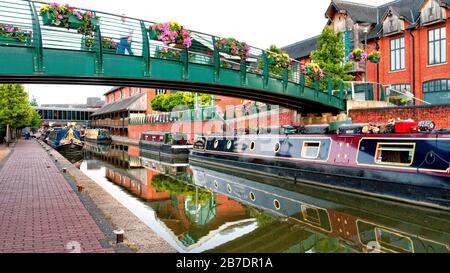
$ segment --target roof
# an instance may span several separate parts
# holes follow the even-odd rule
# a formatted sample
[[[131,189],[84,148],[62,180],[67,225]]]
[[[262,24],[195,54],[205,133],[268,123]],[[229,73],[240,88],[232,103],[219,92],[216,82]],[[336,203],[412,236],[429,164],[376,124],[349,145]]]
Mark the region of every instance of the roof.
[[[344,11],[349,14],[353,21],[357,23],[360,22],[377,23],[378,18],[377,7],[369,5],[357,3],[343,1],[337,0],[333,0],[330,4],[329,8],[327,10],[326,17],[330,17],[331,9],[333,8],[338,11]]]
[[[111,89],[107,91],[104,95],[105,96],[113,92],[122,88],[125,88],[123,87],[112,87]]]
[[[316,47],[319,36],[315,36],[305,40],[301,41],[295,43],[281,48],[281,50],[285,51],[289,56],[290,58],[294,59],[298,59],[309,56],[310,54]]]
[[[420,10],[422,5],[426,0],[396,0],[379,6],[375,6],[338,0],[331,0],[330,4],[324,16],[329,19],[329,23],[336,12],[345,12],[356,23],[368,23],[373,25],[373,27],[368,35],[368,40],[377,38],[383,27],[382,19],[391,11],[410,23],[410,28],[414,28],[420,18]],[[280,48],[289,54],[292,59],[297,59],[309,56],[310,54],[315,48],[317,44],[317,40],[319,36],[317,36]],[[450,8],[450,0],[440,0],[441,6],[445,6]]]
[[[97,116],[101,114],[111,113],[115,112],[124,111],[146,111],[147,107],[146,102],[146,93],[140,93],[127,98],[122,100],[107,104],[93,114],[92,116]]]

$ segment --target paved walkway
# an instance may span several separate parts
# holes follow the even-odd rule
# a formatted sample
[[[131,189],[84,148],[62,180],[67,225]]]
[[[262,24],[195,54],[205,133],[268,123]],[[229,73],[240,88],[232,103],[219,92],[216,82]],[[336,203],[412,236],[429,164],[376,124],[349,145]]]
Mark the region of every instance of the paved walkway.
[[[34,140],[22,140],[17,143],[8,159],[0,170],[0,252],[73,252],[79,250],[83,252],[112,252],[112,249],[103,249],[99,241],[106,238],[69,184],[58,170],[52,159],[40,145]]]

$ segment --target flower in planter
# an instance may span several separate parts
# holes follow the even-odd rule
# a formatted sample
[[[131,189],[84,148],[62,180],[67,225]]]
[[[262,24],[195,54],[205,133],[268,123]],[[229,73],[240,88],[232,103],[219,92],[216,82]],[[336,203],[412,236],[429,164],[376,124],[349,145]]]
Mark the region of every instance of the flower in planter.
[[[168,22],[164,23],[159,23],[151,26],[149,30],[151,33],[150,35],[152,39],[156,39],[163,42],[165,46],[166,45],[174,44],[179,46],[183,46],[189,49],[192,43],[191,33],[178,23],[174,22]]]
[[[318,64],[309,62],[305,64],[300,66],[305,76],[306,77],[312,80],[319,80],[323,78],[324,76],[323,70],[322,70]]]
[[[359,62],[364,62],[367,58],[368,56],[366,52],[364,52],[364,50],[360,48],[355,48],[349,55],[349,59],[350,61]]]
[[[218,50],[229,54],[238,56],[243,60],[249,57],[250,57],[250,46],[248,45],[244,42],[240,42],[237,40],[233,38],[220,38],[215,42],[215,46]]]
[[[64,5],[56,3],[53,3],[49,5],[45,5],[41,7],[39,12],[43,19],[45,25],[60,26],[64,27],[68,29],[74,28],[78,30],[78,33],[82,34],[86,36],[91,36],[96,27],[98,23],[99,17],[94,15],[92,12],[83,12],[72,7],[67,4]]]
[[[369,61],[373,63],[378,63],[380,61],[381,57],[381,52],[376,50],[375,50],[371,52],[370,52],[368,56]]]
[[[102,40],[102,47],[108,49],[116,49],[118,45],[118,42],[115,41],[111,38],[107,37],[103,37]]]
[[[21,43],[29,43],[31,40],[32,31],[24,31],[19,27],[15,27],[12,25],[4,24],[0,24],[0,37],[6,37],[11,38]]]
[[[181,51],[179,50],[174,49],[170,48],[163,48],[159,49],[159,58],[166,59],[179,59],[181,56]]]

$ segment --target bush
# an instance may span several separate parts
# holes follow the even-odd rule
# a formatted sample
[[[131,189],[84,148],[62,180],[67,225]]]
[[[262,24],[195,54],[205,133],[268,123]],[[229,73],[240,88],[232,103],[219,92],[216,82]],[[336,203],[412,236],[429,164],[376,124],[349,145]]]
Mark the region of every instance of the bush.
[[[195,93],[187,94],[183,92],[179,92],[174,94],[162,94],[155,96],[151,102],[151,106],[153,111],[167,112],[171,112],[175,107],[180,106],[185,106],[191,109],[193,109],[195,105]],[[198,94],[201,100],[201,105],[207,105],[211,103],[212,97],[211,95],[203,94]]]

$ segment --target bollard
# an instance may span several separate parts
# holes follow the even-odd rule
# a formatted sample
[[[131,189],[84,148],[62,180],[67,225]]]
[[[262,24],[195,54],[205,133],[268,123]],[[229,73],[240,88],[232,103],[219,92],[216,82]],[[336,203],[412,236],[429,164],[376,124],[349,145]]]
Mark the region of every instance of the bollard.
[[[68,169],[64,168],[62,169],[63,173],[66,173],[68,171],[66,170]]]
[[[55,159],[55,162],[58,162],[58,159]]]
[[[78,192],[82,192],[84,188],[83,186],[79,185],[77,185],[77,188]]]
[[[117,244],[122,243],[123,243],[124,237],[124,231],[122,230],[114,230],[115,231],[113,231],[115,235],[116,233],[116,242]]]

